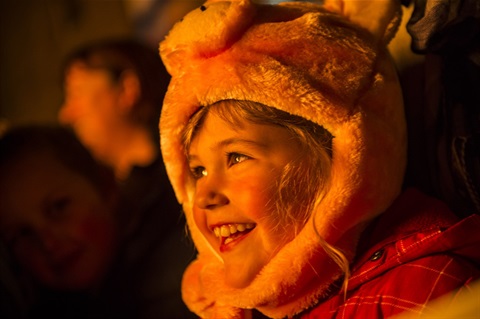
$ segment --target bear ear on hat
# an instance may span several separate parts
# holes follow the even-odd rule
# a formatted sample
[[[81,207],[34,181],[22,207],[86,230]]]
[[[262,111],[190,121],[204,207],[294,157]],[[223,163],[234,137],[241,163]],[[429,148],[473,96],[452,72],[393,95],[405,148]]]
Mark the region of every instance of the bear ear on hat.
[[[378,42],[387,45],[395,35],[401,22],[401,17],[402,13],[400,0],[324,0],[324,6],[327,10],[335,12],[344,16],[352,22],[368,30],[376,38]]]
[[[256,8],[250,0],[233,0],[229,1],[215,0],[208,0],[201,6],[185,15],[180,21],[178,21],[160,46],[161,55],[167,57],[164,61],[166,67],[170,74],[182,70],[182,65],[191,58],[202,56],[214,56],[226,49],[240,37],[250,25],[255,14]]]

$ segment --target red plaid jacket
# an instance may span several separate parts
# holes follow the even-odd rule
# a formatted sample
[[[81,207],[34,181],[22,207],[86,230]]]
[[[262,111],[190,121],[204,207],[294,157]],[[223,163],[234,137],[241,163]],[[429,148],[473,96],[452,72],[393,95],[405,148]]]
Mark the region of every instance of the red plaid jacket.
[[[367,229],[361,243],[359,258],[354,263],[348,286],[346,300],[342,291],[335,296],[320,303],[316,307],[300,316],[300,318],[319,318],[323,319],[338,318],[372,319],[385,318],[408,311],[413,317],[420,314],[430,307],[428,302],[450,292],[452,302],[457,297],[470,289],[469,285],[480,276],[480,215],[473,215],[460,221],[444,204],[415,190],[408,190],[393,204],[391,208]]]

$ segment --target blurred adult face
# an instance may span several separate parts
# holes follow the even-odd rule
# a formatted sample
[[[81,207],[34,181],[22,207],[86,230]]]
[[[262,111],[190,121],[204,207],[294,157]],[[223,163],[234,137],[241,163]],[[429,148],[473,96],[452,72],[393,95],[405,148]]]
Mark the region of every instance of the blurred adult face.
[[[100,282],[111,262],[115,250],[116,236],[113,212],[115,199],[113,195],[103,197],[87,179],[67,168],[50,154],[42,153],[24,158],[1,170],[2,177],[0,181],[0,232],[21,267],[39,283],[48,287],[61,290],[78,290],[90,288]]]
[[[103,70],[89,68],[79,61],[71,65],[66,74],[64,86],[65,91],[64,102],[59,113],[59,121],[63,124],[71,126],[80,139],[94,154],[97,158],[104,159],[108,162],[110,146],[115,137],[125,124],[120,105],[121,89],[111,78],[107,71]]]

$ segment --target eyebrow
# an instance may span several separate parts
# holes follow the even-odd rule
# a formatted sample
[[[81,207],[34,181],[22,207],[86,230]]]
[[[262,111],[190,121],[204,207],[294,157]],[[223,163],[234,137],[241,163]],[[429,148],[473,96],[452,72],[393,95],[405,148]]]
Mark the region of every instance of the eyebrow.
[[[263,149],[267,149],[267,144],[263,143],[260,143],[256,141],[240,138],[235,138],[237,137],[233,138],[229,138],[221,141],[215,144],[215,148],[216,147],[218,146],[222,148],[230,145],[239,143],[240,144],[245,144],[249,145]],[[193,156],[189,151],[187,154],[187,161],[189,162],[194,159],[198,158],[198,156],[194,154]]]
[[[237,143],[250,145],[262,148],[266,148],[268,146],[264,143],[261,143],[256,141],[240,138],[230,138],[221,141],[217,144],[223,147],[228,146],[232,144],[237,144]]]

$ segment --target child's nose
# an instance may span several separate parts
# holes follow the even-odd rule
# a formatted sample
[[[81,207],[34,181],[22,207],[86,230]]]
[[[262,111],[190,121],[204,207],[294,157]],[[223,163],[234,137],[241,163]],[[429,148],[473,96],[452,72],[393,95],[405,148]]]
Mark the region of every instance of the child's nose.
[[[56,234],[55,234],[50,230],[45,229],[38,232],[38,234],[39,242],[43,251],[48,254],[53,254],[57,252],[60,248],[61,246],[61,241]]]
[[[211,176],[207,176],[197,183],[195,195],[194,204],[198,207],[202,209],[214,209],[221,206],[228,204],[229,202],[228,198],[225,194],[219,180],[215,179]]]

